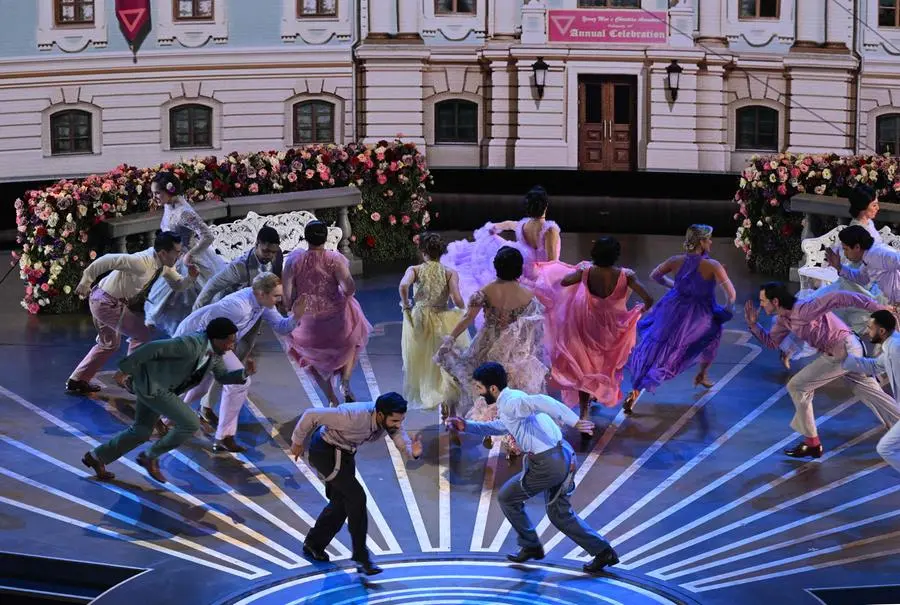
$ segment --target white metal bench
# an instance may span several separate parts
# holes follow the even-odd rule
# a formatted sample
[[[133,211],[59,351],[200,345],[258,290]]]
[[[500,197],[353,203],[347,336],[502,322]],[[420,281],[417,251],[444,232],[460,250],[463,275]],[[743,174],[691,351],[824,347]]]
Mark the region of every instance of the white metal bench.
[[[846,225],[839,225],[822,236],[804,239],[801,243],[801,247],[804,254],[804,265],[798,269],[801,283],[801,290],[814,290],[821,286],[835,282],[838,278],[838,272],[826,262],[825,251],[830,248],[841,254],[840,242],[838,234]],[[879,232],[885,244],[900,251],[900,235],[894,234],[889,227],[883,227]],[[846,261],[842,255],[842,260]]]
[[[305,249],[309,246],[303,238],[305,227],[309,222],[316,219],[314,214],[306,210],[273,215],[260,215],[252,211],[248,212],[246,216],[233,222],[209,226],[215,237],[213,245],[214,250],[227,261],[233,260],[255,245],[259,229],[265,225],[275,228],[281,239],[281,248],[286,252],[299,248]],[[342,236],[342,230],[332,224],[329,228],[325,248],[329,250],[337,250]]]

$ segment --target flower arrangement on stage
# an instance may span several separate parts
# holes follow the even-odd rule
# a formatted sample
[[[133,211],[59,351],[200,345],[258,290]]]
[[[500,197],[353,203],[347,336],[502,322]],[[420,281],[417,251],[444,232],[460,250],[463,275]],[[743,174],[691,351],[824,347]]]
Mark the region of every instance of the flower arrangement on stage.
[[[807,193],[845,197],[856,184],[865,184],[874,188],[883,202],[895,202],[900,190],[896,158],[885,156],[857,156],[780,154],[766,157],[753,156],[748,167],[742,172],[739,187],[734,199],[739,208],[734,217],[738,225],[734,244],[744,251],[751,270],[784,278],[788,276],[791,267],[797,264],[802,258],[800,243],[803,215],[790,211],[789,199],[796,194]]]
[[[151,168],[136,168],[123,165],[103,175],[94,175],[78,180],[62,180],[42,190],[31,190],[15,202],[19,250],[15,254],[26,289],[22,304],[30,313],[72,311],[83,306],[74,291],[84,268],[102,251],[105,243],[94,234],[93,226],[112,218],[153,209],[150,184],[158,170],[172,170],[183,180],[186,198],[192,203],[238,196],[299,191],[342,186],[359,187],[363,202],[348,213],[352,229],[351,250],[360,257],[374,262],[414,258],[418,234],[430,223],[428,186],[433,182],[424,158],[413,143],[398,141],[373,144],[319,145],[286,150],[242,154],[234,152],[222,158],[210,157],[193,159]],[[323,221],[335,221],[338,213],[331,211],[318,212]]]

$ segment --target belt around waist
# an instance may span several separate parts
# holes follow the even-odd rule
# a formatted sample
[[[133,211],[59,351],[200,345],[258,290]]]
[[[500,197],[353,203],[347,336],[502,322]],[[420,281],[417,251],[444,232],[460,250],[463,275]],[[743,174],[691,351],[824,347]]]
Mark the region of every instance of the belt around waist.
[[[344,453],[350,455],[355,455],[356,449],[349,449],[344,446],[334,443],[327,438],[327,434],[323,431],[319,434],[322,441],[330,446],[340,450]]]
[[[557,444],[539,453],[535,453],[529,452],[526,455],[530,458],[539,458],[554,452],[556,450],[565,448],[563,441],[558,441]]]

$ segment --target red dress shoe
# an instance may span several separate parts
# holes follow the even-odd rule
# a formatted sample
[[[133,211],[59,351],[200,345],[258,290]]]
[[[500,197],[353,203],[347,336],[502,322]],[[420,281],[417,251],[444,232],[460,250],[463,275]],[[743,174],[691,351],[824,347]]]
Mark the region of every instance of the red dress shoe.
[[[811,446],[805,443],[801,443],[793,449],[789,449],[784,451],[787,456],[797,458],[811,457],[812,458],[820,458],[824,452],[824,447],[820,444],[816,446]]]

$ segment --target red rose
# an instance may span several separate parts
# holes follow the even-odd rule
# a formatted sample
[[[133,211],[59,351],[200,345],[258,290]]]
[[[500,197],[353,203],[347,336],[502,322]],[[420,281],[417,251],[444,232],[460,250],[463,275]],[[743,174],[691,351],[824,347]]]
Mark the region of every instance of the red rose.
[[[790,223],[786,223],[782,226],[781,230],[781,234],[785,237],[789,237],[794,234],[794,229],[792,225]]]
[[[369,248],[374,248],[376,242],[375,237],[371,235],[367,235],[364,239],[364,241],[365,245]]]

